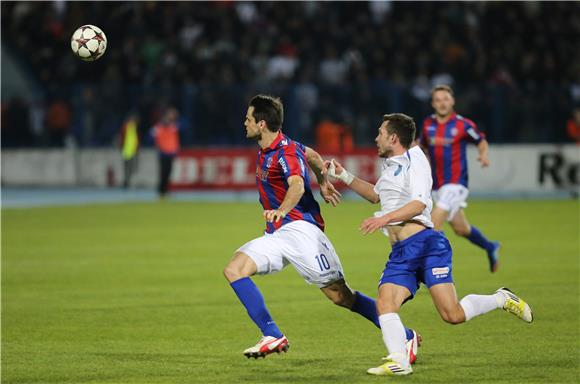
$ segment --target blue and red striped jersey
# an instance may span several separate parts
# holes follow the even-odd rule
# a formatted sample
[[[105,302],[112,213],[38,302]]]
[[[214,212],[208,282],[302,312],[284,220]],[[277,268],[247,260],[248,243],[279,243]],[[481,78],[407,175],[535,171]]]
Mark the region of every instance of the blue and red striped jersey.
[[[433,189],[436,190],[446,184],[461,184],[468,187],[468,172],[466,151],[466,147],[469,142],[477,144],[486,137],[484,133],[479,130],[474,122],[455,113],[453,113],[445,122],[439,123],[434,114],[426,118],[423,123],[420,141],[422,147],[428,149],[431,164],[433,179]]]
[[[300,176],[304,179],[304,193],[298,204],[281,220],[276,223],[266,223],[266,233],[272,233],[287,223],[297,220],[302,220],[312,223],[324,231],[324,221],[321,215],[320,207],[313,195],[310,185],[310,177],[305,152],[305,146],[287,137],[280,132],[271,145],[267,148],[259,150],[257,158],[256,179],[260,198],[260,202],[265,210],[278,209],[282,202],[288,189],[288,178],[295,175]]]

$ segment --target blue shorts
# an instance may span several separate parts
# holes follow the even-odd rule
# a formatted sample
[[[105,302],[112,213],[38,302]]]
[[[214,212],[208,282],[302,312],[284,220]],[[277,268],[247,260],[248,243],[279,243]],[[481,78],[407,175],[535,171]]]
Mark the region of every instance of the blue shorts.
[[[394,244],[390,255],[380,280],[379,286],[386,283],[391,283],[408,288],[411,293],[411,298],[415,295],[421,281],[429,288],[434,285],[444,283],[453,283],[452,274],[452,250],[448,240],[442,233],[431,229],[425,229],[404,240]]]

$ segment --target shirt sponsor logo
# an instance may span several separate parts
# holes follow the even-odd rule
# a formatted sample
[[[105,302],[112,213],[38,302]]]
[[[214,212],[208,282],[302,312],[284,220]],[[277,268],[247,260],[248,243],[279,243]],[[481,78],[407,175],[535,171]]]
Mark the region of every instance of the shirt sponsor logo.
[[[283,170],[284,173],[288,173],[288,167],[284,158],[279,158],[278,162],[281,166]]]
[[[430,138],[430,144],[433,146],[439,146],[437,145],[446,146],[450,145],[454,142],[453,141],[452,139],[437,137],[434,137]]]

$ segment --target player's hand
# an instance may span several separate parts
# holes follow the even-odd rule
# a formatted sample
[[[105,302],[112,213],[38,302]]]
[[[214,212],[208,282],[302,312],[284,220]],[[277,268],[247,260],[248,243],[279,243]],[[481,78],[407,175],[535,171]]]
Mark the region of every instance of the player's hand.
[[[365,235],[372,233],[388,224],[390,220],[387,215],[377,217],[371,217],[364,220],[361,224],[359,230]]]
[[[324,161],[324,169],[323,174],[326,174],[331,177],[335,179],[340,180],[347,185],[349,185],[354,181],[354,176],[350,173],[339,163],[334,159],[330,161]]]
[[[276,209],[278,210],[266,210],[262,213],[264,217],[267,222],[277,222],[284,218],[287,214],[283,211],[281,210]]]
[[[485,168],[489,166],[490,164],[489,160],[487,156],[488,155],[479,155],[477,159],[479,162],[482,168]]]
[[[334,159],[330,160],[325,160],[324,163],[323,173],[327,173],[330,177],[332,177],[338,180],[344,169],[341,164]]]
[[[331,203],[334,208],[340,203],[342,195],[340,193],[334,186],[330,181],[327,180],[319,185],[320,189],[320,193],[322,197],[326,203]]]

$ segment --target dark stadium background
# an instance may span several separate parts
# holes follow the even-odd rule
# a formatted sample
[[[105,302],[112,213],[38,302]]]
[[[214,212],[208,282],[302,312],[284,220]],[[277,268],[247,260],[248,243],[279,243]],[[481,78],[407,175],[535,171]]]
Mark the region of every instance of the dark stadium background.
[[[146,134],[165,106],[174,105],[180,110],[183,146],[248,146],[240,130],[247,100],[258,91],[281,95],[286,105],[285,132],[309,145],[315,143],[314,128],[326,118],[351,128],[356,146],[372,144],[377,117],[390,110],[409,114],[419,122],[429,112],[429,90],[434,83],[450,83],[456,90],[459,111],[477,122],[492,143],[552,143],[575,142],[566,132],[566,124],[580,101],[580,2],[246,2],[218,1],[214,2],[2,2],[2,148],[75,146],[80,147],[110,147],[128,111],[139,111],[142,121],[140,128]],[[98,62],[84,63],[72,55],[69,42],[75,27],[93,23],[104,30],[108,38],[108,50]],[[45,116],[57,102],[70,112],[66,126],[51,132]]]

